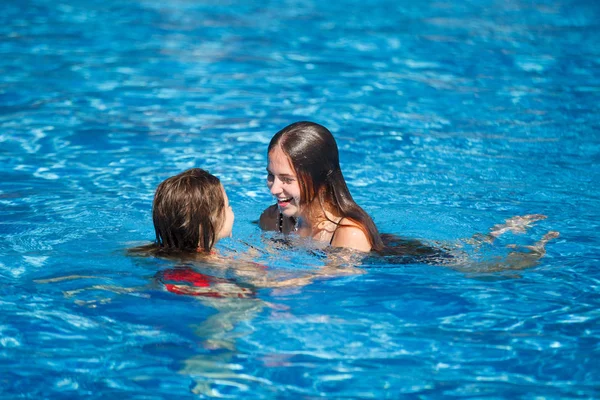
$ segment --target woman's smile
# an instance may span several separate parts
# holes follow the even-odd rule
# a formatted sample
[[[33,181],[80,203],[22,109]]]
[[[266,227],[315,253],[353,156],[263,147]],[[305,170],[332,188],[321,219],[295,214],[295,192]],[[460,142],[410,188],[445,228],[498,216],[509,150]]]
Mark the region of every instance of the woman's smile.
[[[293,198],[291,197],[289,198],[279,199],[278,197],[277,202],[277,203],[280,208],[284,208],[288,206],[293,200]]]
[[[300,188],[296,174],[291,164],[287,155],[282,151],[280,147],[276,147],[268,153],[267,184],[271,193],[275,198],[281,213],[287,217],[298,217],[300,210],[299,206],[300,202]]]

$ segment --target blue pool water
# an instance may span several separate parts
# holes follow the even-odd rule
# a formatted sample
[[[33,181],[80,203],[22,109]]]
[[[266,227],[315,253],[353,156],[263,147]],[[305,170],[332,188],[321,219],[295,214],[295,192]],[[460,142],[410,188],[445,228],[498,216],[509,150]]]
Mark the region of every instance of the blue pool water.
[[[322,2],[310,0],[272,2],[136,1],[92,1],[4,0],[0,22],[0,398],[16,398],[345,398],[452,397],[485,398],[591,398],[600,396],[600,239],[600,113],[600,4],[595,0],[420,2],[396,0]],[[218,244],[220,252],[244,251],[249,243],[264,251],[255,256],[272,271],[293,276],[322,267],[325,260],[314,252],[277,246],[252,223],[272,200],[265,186],[266,147],[271,136],[286,124],[306,118],[329,126],[339,142],[343,170],[355,199],[373,216],[381,231],[453,246],[513,216],[538,213],[548,216],[522,235],[509,234],[485,250],[485,257],[503,256],[509,243],[530,244],[552,229],[561,233],[538,264],[525,270],[484,271],[474,263],[459,270],[435,265],[396,265],[383,259],[363,265],[364,274],[320,280],[294,289],[261,289],[248,298],[222,299],[181,296],[166,291],[154,278],[156,273],[176,266],[172,261],[127,256],[126,249],[154,239],[150,213],[154,188],[162,180],[189,167],[204,167],[222,179],[236,214],[234,237]]]

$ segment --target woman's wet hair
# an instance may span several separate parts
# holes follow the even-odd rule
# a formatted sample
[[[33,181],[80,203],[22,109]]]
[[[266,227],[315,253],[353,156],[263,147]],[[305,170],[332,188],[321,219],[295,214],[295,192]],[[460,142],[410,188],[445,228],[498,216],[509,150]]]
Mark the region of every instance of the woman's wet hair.
[[[369,241],[373,250],[380,250],[383,246],[378,230],[370,217],[352,198],[340,168],[338,148],[335,139],[329,130],[321,125],[312,122],[301,121],[292,124],[284,128],[274,135],[268,147],[268,152],[278,145],[289,159],[298,178],[301,195],[301,204],[310,219],[311,214],[318,212],[317,208],[337,214],[356,223],[363,230]]]
[[[165,180],[158,187],[153,200],[152,214],[156,237],[156,250],[161,253],[194,252],[200,251],[209,252],[217,240],[217,235],[223,224],[225,201],[222,186],[219,179],[201,168],[193,168]]]

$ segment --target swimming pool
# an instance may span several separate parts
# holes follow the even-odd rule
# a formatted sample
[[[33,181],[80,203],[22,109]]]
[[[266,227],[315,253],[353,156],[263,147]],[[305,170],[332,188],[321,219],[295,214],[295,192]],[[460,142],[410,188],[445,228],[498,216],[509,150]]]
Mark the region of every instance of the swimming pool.
[[[599,171],[600,60],[597,1],[557,0],[549,2],[495,1],[466,2],[350,1],[231,2],[149,1],[60,2],[7,0],[0,15],[0,237],[0,396],[43,398],[291,397],[396,398],[406,394],[420,397],[597,398],[600,381]],[[173,266],[171,261],[126,256],[125,249],[154,239],[150,211],[154,188],[163,179],[192,166],[204,167],[222,179],[236,214],[233,239],[218,244],[222,251],[243,250],[246,242],[271,251],[256,257],[271,268],[293,274],[319,267],[324,260],[311,252],[276,247],[252,223],[271,200],[265,185],[266,147],[271,135],[288,123],[306,118],[330,127],[340,146],[342,167],[355,199],[373,216],[381,231],[425,240],[455,243],[515,215],[539,213],[549,216],[523,235],[509,235],[489,251],[501,255],[507,243],[529,244],[551,229],[562,233],[535,268],[501,272],[461,271],[433,265],[373,263],[363,266],[367,274],[319,280],[299,289],[259,290],[256,295],[241,299],[200,299],[166,292],[154,279],[156,272]]]

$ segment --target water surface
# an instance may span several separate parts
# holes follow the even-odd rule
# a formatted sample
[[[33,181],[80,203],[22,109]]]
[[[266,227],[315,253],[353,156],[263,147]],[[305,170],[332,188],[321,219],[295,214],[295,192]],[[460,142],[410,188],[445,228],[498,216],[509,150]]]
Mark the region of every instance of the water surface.
[[[0,395],[4,398],[124,397],[128,398],[297,397],[396,398],[406,393],[422,397],[597,398],[599,382],[599,223],[600,97],[599,6],[585,0],[444,2],[341,1],[334,4],[305,0],[255,4],[176,1],[7,1],[0,16],[0,305]],[[561,231],[537,266],[525,270],[487,273],[430,265],[371,262],[363,267],[367,274],[319,280],[299,289],[261,289],[248,298],[220,299],[182,296],[167,292],[154,278],[157,272],[175,267],[172,261],[126,256],[125,249],[154,239],[150,213],[153,191],[160,181],[190,167],[204,167],[221,178],[236,213],[234,237],[219,244],[220,252],[245,251],[247,242],[267,251],[256,256],[275,273],[300,274],[322,267],[324,259],[313,252],[277,246],[252,223],[272,200],[265,186],[266,147],[272,135],[287,124],[306,118],[330,127],[339,143],[343,170],[355,199],[372,215],[381,231],[429,241],[455,244],[512,216],[539,213],[548,216],[523,235],[507,235],[487,251],[491,256],[506,254],[508,243],[531,244],[549,230]]]

